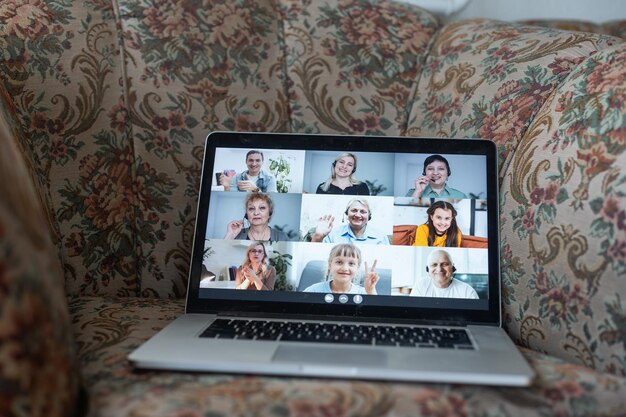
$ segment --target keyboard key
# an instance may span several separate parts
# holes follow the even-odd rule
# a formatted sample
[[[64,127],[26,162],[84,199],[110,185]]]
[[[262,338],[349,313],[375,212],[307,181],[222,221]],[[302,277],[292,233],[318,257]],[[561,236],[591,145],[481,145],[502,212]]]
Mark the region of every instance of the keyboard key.
[[[216,319],[199,337],[227,339],[270,341],[329,343],[432,348],[453,349],[470,349],[474,348],[465,329],[430,328],[423,327],[351,324],[298,322],[289,322],[254,320],[226,319]]]

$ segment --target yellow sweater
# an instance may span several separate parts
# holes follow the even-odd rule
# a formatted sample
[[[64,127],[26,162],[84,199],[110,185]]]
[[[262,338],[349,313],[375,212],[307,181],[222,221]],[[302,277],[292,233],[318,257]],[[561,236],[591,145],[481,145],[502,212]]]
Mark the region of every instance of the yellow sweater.
[[[428,240],[429,230],[427,224],[423,224],[419,226],[418,225],[415,236],[415,241],[412,246],[428,246]],[[437,247],[446,247],[445,243],[447,238],[447,232],[441,236],[435,235],[435,240],[432,246]],[[459,228],[458,233],[458,248],[461,244],[462,235]]]

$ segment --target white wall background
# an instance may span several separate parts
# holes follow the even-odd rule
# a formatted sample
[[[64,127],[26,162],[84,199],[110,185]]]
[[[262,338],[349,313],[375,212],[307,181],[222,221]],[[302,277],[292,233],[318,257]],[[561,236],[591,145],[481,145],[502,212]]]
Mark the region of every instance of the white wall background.
[[[469,197],[469,192],[484,198],[487,196],[486,191],[487,186],[486,171],[486,157],[479,155],[451,155],[445,154],[441,156],[446,158],[450,166],[451,174],[448,178],[447,185],[464,193]],[[399,196],[405,196],[410,188],[415,188],[415,179],[422,175],[424,166],[423,165],[425,159],[432,154],[397,154],[395,162],[395,190],[394,195]]]
[[[384,185],[387,189],[380,194],[382,196],[392,196],[393,190],[394,154],[390,153],[366,152],[356,152],[357,160],[357,167],[354,177],[361,181],[377,181],[375,185]],[[304,191],[310,193],[315,193],[319,184],[325,182],[331,174],[331,165],[339,155],[344,153],[339,151],[306,151],[305,176],[305,182]]]
[[[385,235],[391,235],[393,232],[393,214],[394,210],[393,201],[393,197],[387,197],[328,195],[304,194],[302,197],[302,211],[300,221],[300,225],[301,235],[304,236],[312,227],[316,227],[319,219],[324,215],[332,215],[335,217],[333,228],[341,226],[348,203],[355,198],[366,200],[370,207],[372,218],[368,222],[368,226]]]
[[[446,21],[456,21],[468,18],[483,17],[511,21],[531,19],[564,19],[583,20],[598,23],[619,19],[626,19],[626,1],[621,0],[500,0],[471,0],[464,9],[445,18]]]
[[[273,159],[277,159],[281,156],[289,161],[291,170],[288,178],[292,180],[289,186],[289,193],[301,193],[302,189],[304,168],[304,151],[265,149],[259,149],[263,154],[264,163],[262,169],[269,173],[270,161]],[[225,170],[235,170],[237,174],[247,170],[246,161],[246,154],[251,149],[216,149],[215,163],[213,171],[213,180],[215,180],[215,173],[222,172]]]
[[[419,225],[427,222],[428,218],[427,211],[428,207],[421,207],[409,205],[397,205],[393,207],[394,223],[396,225],[414,224]],[[457,212],[457,225],[463,234],[468,235],[470,231],[471,219],[471,200],[463,199],[453,204]],[[488,237],[488,224],[486,211],[476,211],[474,236]],[[477,206],[481,201],[477,200]]]

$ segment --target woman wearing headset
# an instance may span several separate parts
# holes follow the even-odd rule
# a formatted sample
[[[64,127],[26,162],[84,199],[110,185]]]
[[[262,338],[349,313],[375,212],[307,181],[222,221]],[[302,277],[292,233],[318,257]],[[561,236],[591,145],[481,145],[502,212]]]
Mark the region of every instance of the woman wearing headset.
[[[445,201],[435,201],[427,210],[427,223],[418,226],[416,232],[413,246],[459,247],[461,246],[462,234],[457,225],[456,218],[457,212],[453,205]]]
[[[228,223],[227,228],[227,232],[224,239],[229,240],[244,240],[267,241],[285,241],[290,240],[285,232],[273,228],[268,225],[273,212],[273,202],[268,194],[257,192],[246,193],[245,204],[245,214],[243,220],[234,220]],[[249,223],[249,227],[243,227],[246,219]]]
[[[276,271],[274,267],[268,264],[269,260],[265,246],[262,242],[256,241],[251,244],[247,250],[245,259],[243,263],[237,270],[235,282],[236,289],[249,290],[273,290],[276,279]]]
[[[317,187],[316,194],[333,194],[356,195],[370,195],[370,191],[366,183],[358,180],[353,176],[357,167],[357,160],[356,155],[347,152],[338,156],[331,165],[331,175],[326,182],[322,183]]]

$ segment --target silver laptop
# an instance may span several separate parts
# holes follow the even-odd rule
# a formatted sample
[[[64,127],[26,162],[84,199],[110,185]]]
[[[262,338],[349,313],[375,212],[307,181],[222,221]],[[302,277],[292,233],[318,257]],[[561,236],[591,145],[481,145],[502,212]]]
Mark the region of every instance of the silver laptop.
[[[178,370],[524,386],[530,384],[534,373],[502,328],[499,265],[497,155],[494,143],[484,140],[470,140],[288,134],[216,132],[209,135],[206,142],[185,313],[128,356],[137,368]]]

